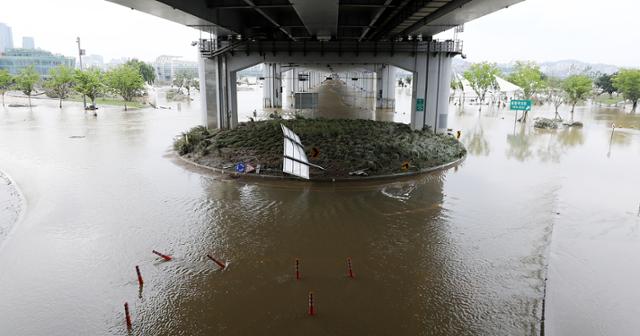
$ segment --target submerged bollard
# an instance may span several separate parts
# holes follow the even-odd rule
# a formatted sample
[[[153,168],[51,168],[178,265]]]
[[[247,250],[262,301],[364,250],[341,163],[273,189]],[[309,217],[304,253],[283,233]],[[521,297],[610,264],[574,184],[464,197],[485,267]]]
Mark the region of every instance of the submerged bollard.
[[[159,256],[165,260],[166,261],[171,261],[172,259],[173,258],[169,256],[161,253],[155,250],[152,250],[152,254],[153,253]]]
[[[309,292],[308,303],[308,315],[310,316],[314,316],[316,312],[315,311],[314,303],[313,298],[313,293],[311,292]]]
[[[138,265],[135,266],[135,267],[137,275],[139,286],[142,287],[144,282]]]
[[[226,268],[226,264],[223,263],[217,260],[210,255],[208,254],[207,253],[207,257],[216,263],[220,268],[220,269],[224,269]]]
[[[351,278],[355,278],[352,268],[352,264],[351,257],[348,257],[347,260],[348,272],[348,276]]]
[[[299,260],[300,259],[296,258],[295,263],[295,272],[296,280],[300,280],[301,278],[299,268]]]
[[[129,307],[127,302],[125,302],[124,305],[127,330],[128,331],[130,332],[132,329],[132,324],[130,315],[129,311]]]

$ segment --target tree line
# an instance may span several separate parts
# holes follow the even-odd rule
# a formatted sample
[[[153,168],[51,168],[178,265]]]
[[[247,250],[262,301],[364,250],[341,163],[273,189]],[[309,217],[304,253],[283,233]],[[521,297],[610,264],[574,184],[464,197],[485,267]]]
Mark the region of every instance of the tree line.
[[[31,107],[31,97],[36,91],[36,87],[40,86],[59,99],[59,107],[62,108],[62,102],[73,92],[86,96],[91,100],[91,104],[95,108],[97,98],[108,93],[120,96],[124,101],[125,112],[127,108],[127,102],[132,102],[134,98],[144,95],[145,83],[152,85],[155,80],[155,72],[152,66],[138,60],[134,59],[105,72],[97,68],[92,68],[84,70],[74,70],[64,65],[60,65],[50,70],[48,79],[43,80],[33,66],[25,67],[14,77],[8,71],[0,69],[0,92],[4,106],[4,96],[7,91],[15,89],[23,92],[27,97]]]
[[[517,61],[513,71],[505,78],[522,89],[522,99],[535,99],[541,102],[550,102],[555,108],[555,117],[561,120],[558,110],[561,105],[565,104],[569,105],[572,120],[576,104],[592,96],[607,93],[610,97],[614,93],[622,94],[625,100],[631,101],[632,107],[632,113],[636,111],[640,94],[640,69],[622,69],[614,74],[589,73],[585,72],[571,75],[566,78],[548,76],[542,72],[537,64],[533,62]],[[485,100],[488,92],[497,88],[496,76],[501,76],[501,72],[495,63],[483,62],[472,64],[468,70],[463,73],[463,78],[467,80],[472,89],[476,93],[481,105]],[[462,83],[454,78],[451,84],[452,89],[462,89]],[[527,115],[526,111],[521,120],[526,121]]]

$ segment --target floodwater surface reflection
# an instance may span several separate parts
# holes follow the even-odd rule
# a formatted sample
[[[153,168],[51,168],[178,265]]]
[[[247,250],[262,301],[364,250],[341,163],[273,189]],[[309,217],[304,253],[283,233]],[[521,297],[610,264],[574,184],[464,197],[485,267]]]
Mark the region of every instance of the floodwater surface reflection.
[[[547,276],[546,334],[624,334],[638,327],[635,284],[640,281],[640,272],[636,272],[639,220],[637,191],[640,160],[639,131],[632,129],[615,130],[614,138],[599,111],[583,107],[575,115],[586,123],[584,128],[543,131],[515,123],[509,110],[494,110],[478,113],[476,105],[450,113],[449,125],[461,133],[470,154],[462,164],[447,171],[400,180],[341,184],[236,180],[208,174],[180,162],[169,149],[172,137],[199,122],[198,101],[164,110],[141,109],[128,112],[109,107],[99,110],[97,118],[84,113],[76,103],[57,110],[55,101],[38,100],[34,109],[8,108],[0,113],[0,167],[17,181],[27,200],[25,215],[0,246],[0,335],[126,334],[122,303],[130,303],[135,334],[156,335],[264,334],[347,335],[538,335]],[[318,316],[306,317],[308,291],[313,292]],[[207,253],[230,263],[223,272],[206,257]],[[154,249],[174,256],[171,262],[160,261],[150,252]],[[347,277],[346,258],[352,257],[355,280]],[[139,290],[134,266],[140,266],[145,283]],[[300,259],[301,280],[295,280],[294,259]],[[553,112],[541,109],[530,116]],[[622,116],[632,124],[637,117]]]

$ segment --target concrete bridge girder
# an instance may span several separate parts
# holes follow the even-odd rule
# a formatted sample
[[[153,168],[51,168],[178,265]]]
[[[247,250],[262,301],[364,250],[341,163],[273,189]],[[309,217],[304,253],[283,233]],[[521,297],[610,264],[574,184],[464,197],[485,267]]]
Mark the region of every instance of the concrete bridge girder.
[[[201,91],[203,94],[202,105],[204,117],[203,123],[211,128],[223,128],[236,127],[238,120],[237,112],[236,75],[238,71],[261,63],[265,63],[264,107],[282,108],[282,78],[289,78],[284,73],[289,72],[293,87],[299,85],[296,75],[303,69],[318,69],[309,73],[309,87],[318,86],[324,79],[323,72],[329,73],[332,66],[362,70],[370,70],[371,81],[364,80],[356,84],[365,92],[375,93],[377,108],[393,108],[395,104],[395,66],[413,73],[411,113],[411,127],[415,129],[431,128],[441,132],[447,130],[448,99],[450,88],[451,60],[457,53],[437,51],[433,52],[361,53],[357,58],[345,57],[336,53],[309,52],[304,55],[284,52],[275,53],[236,53],[232,56],[227,53],[200,60]],[[349,84],[351,78],[346,78]]]

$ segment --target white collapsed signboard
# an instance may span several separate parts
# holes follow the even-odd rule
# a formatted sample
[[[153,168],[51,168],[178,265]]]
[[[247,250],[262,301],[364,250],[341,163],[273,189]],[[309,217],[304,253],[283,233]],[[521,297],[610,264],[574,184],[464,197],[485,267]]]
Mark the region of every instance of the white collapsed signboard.
[[[309,163],[302,144],[298,135],[282,124],[281,125],[284,137],[283,172],[292,175],[300,177],[305,179],[309,179],[309,167],[312,166],[324,170],[322,167]]]

